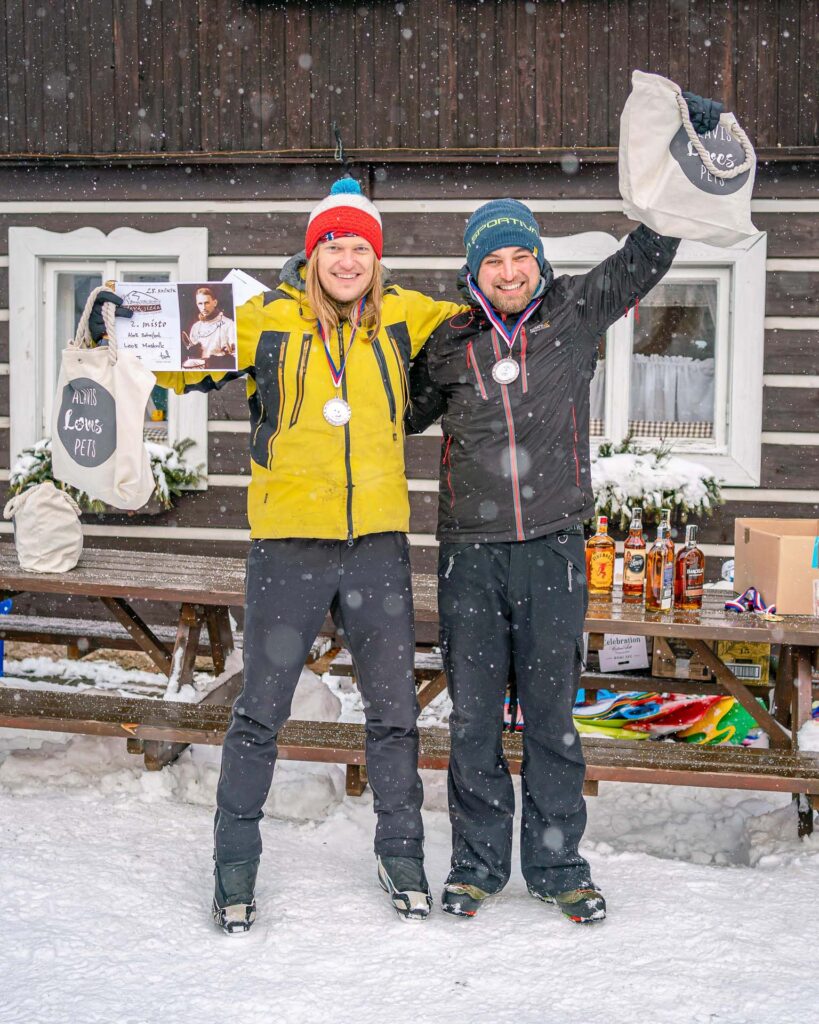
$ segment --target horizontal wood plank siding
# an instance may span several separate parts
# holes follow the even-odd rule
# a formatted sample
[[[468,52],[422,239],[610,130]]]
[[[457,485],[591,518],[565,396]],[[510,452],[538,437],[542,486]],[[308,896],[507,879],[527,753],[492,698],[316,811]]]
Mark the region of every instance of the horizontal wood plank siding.
[[[778,445],[762,444],[762,455],[761,487],[766,488],[819,488],[819,446],[801,445]]]
[[[331,124],[337,121],[348,148],[502,147],[615,147],[631,67],[676,77],[684,88],[721,98],[729,110],[736,110],[751,138],[761,147],[817,146],[815,16],[811,2],[790,2],[784,19],[777,0],[716,0],[687,7],[676,0],[565,0],[562,4],[495,0],[480,4],[463,0],[414,0],[401,6],[376,0],[324,3],[291,0],[282,6],[225,0],[210,5],[161,0],[137,4],[119,0],[78,0],[70,5],[46,5],[32,0],[12,4],[0,27],[3,50],[8,56],[7,117],[0,132],[0,152],[20,154],[236,152],[332,148]],[[93,26],[85,54],[82,44],[86,27]]]
[[[284,164],[272,157],[249,164],[205,162],[167,164],[157,160],[146,166],[109,163],[96,164],[92,170],[77,161],[54,164],[35,161],[21,165],[0,163],[0,195],[7,200],[25,201],[138,199],[148,200],[301,200],[322,198],[338,175],[338,164],[316,162],[303,165]],[[382,163],[377,160],[353,167],[353,175],[363,181],[376,201],[407,198],[428,199],[512,196],[521,198],[568,199],[619,199],[617,163],[595,164],[581,159],[571,175],[558,164],[540,163],[534,172],[530,160],[521,163],[465,162],[460,158],[454,162]],[[815,198],[819,189],[819,161],[758,164],[753,194],[756,199],[801,200]]]
[[[763,431],[804,432],[819,432],[819,388],[786,388],[766,386],[763,391]],[[819,358],[814,363],[814,368],[819,370]]]
[[[819,271],[809,272],[791,272],[769,271],[766,280],[766,316],[819,316]]]
[[[770,329],[765,331],[764,362],[764,374],[773,374],[810,375],[816,373],[819,366],[819,331]]]

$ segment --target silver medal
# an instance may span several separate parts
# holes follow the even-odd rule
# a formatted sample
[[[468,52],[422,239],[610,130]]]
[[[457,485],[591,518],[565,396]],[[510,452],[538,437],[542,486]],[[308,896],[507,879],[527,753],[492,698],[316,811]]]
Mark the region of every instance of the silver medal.
[[[501,359],[493,365],[491,372],[493,378],[497,383],[506,385],[515,381],[518,377],[520,373],[520,366],[512,357],[506,357]]]
[[[348,423],[351,417],[351,407],[346,401],[337,397],[329,400],[323,405],[323,416],[328,423],[334,426],[343,426]]]

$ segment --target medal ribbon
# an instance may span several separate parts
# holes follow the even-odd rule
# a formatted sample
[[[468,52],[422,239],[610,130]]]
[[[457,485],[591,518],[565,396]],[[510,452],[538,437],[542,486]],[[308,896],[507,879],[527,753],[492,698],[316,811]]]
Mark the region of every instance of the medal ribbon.
[[[504,321],[493,308],[488,300],[470,274],[467,274],[467,284],[470,291],[482,309],[487,319],[504,339],[508,347],[510,355],[514,345],[524,325],[536,310],[542,301],[543,294],[535,296],[521,314],[510,333]]]
[[[366,301],[366,295],[361,298],[358,308],[356,319],[352,331],[350,342],[340,366],[336,367],[329,348],[328,341],[325,335],[321,322],[318,323],[318,330],[324,346],[325,353],[330,370],[333,383],[337,390],[340,387],[345,370],[347,361],[354,342]]]
[[[738,597],[725,602],[725,610],[737,612],[755,612],[765,614],[774,614],[776,611],[776,605],[765,606],[761,593],[755,588],[750,586],[743,594]]]

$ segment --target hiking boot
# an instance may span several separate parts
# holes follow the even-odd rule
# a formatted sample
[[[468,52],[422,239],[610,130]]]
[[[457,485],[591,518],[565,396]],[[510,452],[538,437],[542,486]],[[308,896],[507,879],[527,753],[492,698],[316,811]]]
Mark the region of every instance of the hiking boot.
[[[444,887],[442,898],[442,910],[455,916],[474,917],[483,903],[491,894],[471,884],[452,882],[447,882]]]
[[[227,864],[216,863],[214,870],[215,882],[215,892],[213,901],[212,914],[215,922],[227,934],[248,932],[256,918],[256,905],[254,895],[255,883],[259,862],[258,858],[253,860],[239,863]]]
[[[581,924],[590,924],[604,920],[606,916],[606,902],[601,892],[593,885],[578,888],[556,894],[551,894],[538,891],[532,886],[528,884],[528,890],[531,896],[544,902],[555,905],[571,921]]]
[[[383,889],[389,894],[394,908],[401,918],[408,920],[423,920],[429,916],[432,905],[432,899],[423,864],[423,858],[397,856],[378,856],[377,860],[379,881]]]

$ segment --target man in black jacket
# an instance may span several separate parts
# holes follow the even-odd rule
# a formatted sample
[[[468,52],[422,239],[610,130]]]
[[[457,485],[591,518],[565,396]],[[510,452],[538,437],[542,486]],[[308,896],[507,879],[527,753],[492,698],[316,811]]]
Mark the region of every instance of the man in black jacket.
[[[453,837],[452,867],[443,893],[443,909],[473,917],[483,900],[506,885],[511,867],[514,792],[501,741],[504,694],[512,671],[525,721],[523,735],[521,860],[530,895],[557,905],[572,921],[587,922],[605,918],[605,902],[577,848],[587,821],[582,789],[585,765],[572,713],[579,678],[587,597],[582,523],[593,515],[589,441],[589,386],[595,369],[599,338],[658,282],[670,266],[679,242],[638,226],[619,251],[585,275],[555,277],[543,254],[539,229],[529,208],[506,198],[485,204],[471,218],[465,231],[466,263],[460,282],[470,308],[439,328],[413,365],[407,430],[419,433],[441,415],[443,432],[438,523],[441,644],[452,702],[449,798]]]

